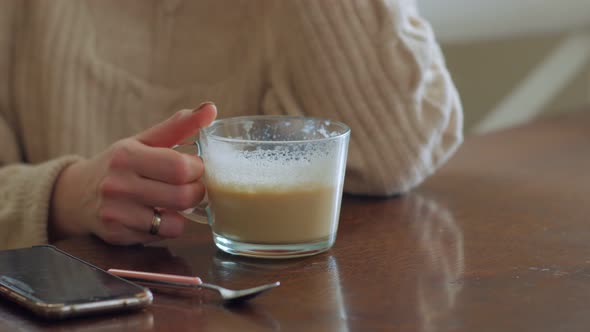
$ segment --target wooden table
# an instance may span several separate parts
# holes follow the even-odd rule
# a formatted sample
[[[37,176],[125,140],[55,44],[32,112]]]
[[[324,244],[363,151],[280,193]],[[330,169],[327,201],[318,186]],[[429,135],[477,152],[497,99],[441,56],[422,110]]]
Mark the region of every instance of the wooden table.
[[[36,320],[22,310],[0,301],[0,330],[5,331],[147,331],[256,331],[260,330],[303,331],[587,331],[590,326],[590,111],[536,122],[523,127],[480,137],[470,137],[458,153],[441,171],[412,193],[391,200],[345,197],[336,247],[326,253],[302,259],[271,261],[234,257],[215,250],[207,226],[192,225],[184,238],[144,247],[125,248],[108,246],[95,239],[87,238],[64,241],[57,246],[104,268],[113,267],[171,273],[200,275],[208,281],[235,288],[279,280],[282,286],[241,307],[223,307],[214,295],[161,292],[155,294],[154,304],[142,312],[74,320],[62,323],[48,323]]]

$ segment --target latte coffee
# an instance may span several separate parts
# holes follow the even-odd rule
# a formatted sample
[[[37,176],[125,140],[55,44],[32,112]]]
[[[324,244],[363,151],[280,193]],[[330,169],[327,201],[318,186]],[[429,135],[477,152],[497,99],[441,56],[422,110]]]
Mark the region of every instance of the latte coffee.
[[[336,231],[339,208],[339,193],[336,188],[323,185],[304,187],[288,187],[271,189],[265,188],[251,188],[236,186],[220,186],[210,182],[207,187],[212,210],[214,214],[213,232],[226,238],[240,242],[264,244],[290,244],[316,242],[328,240]]]

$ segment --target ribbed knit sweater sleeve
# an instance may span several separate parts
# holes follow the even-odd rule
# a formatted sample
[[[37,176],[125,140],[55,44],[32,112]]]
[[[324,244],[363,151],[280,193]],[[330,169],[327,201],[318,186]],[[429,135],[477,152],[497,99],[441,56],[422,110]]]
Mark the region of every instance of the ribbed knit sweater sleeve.
[[[9,91],[11,87],[4,83],[0,83],[0,245],[0,249],[23,247],[48,242],[47,225],[51,194],[55,180],[63,168],[78,159],[78,157],[68,156],[35,165],[26,165],[16,138],[17,133],[14,129],[17,119],[8,111],[10,104]],[[6,1],[2,6],[0,13],[0,75],[6,83],[11,74],[11,52],[12,34],[13,2]]]
[[[56,178],[65,167],[75,161],[78,157],[72,156],[66,156],[40,164],[34,165],[14,164],[0,167],[0,226],[3,230],[0,234],[0,248],[7,248],[24,247],[48,242],[47,226],[52,192]]]
[[[266,113],[304,114],[308,116],[327,117],[347,123],[352,129],[345,187],[345,192],[375,195],[388,195],[405,192],[418,184],[445,162],[462,141],[462,111],[459,97],[445,65],[443,56],[430,27],[419,15],[414,1],[372,0],[305,1],[277,1],[268,21],[268,57],[271,64],[269,86],[262,105]]]

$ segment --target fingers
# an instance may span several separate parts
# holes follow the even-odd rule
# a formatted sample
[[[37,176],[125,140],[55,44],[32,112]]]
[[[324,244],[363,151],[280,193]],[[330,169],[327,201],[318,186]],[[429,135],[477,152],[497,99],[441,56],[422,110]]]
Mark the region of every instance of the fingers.
[[[204,167],[202,160],[196,156],[180,153],[168,148],[152,148],[141,144],[134,155],[130,157],[130,165],[137,174],[146,178],[166,183],[179,185],[190,183],[196,181],[203,175]]]
[[[217,114],[217,109],[213,103],[208,102],[202,104],[195,110],[181,110],[168,119],[141,133],[135,137],[144,144],[154,147],[170,147],[183,141],[196,134],[200,128],[207,127],[215,118]]]
[[[178,185],[169,184],[124,173],[119,174],[115,173],[105,178],[99,186],[99,194],[103,200],[119,199],[134,200],[143,205],[148,206],[153,206],[176,210],[184,210],[198,205],[204,197],[206,190],[204,184],[198,181],[186,184]]]
[[[175,211],[163,209],[159,210],[160,214],[161,220],[157,236],[149,234],[154,214],[153,208],[148,206],[140,205],[130,200],[115,199],[104,202],[99,217],[104,226],[105,232],[112,232],[109,238],[113,240],[123,237],[119,232],[123,232],[127,233],[125,237],[133,235],[128,244],[157,240],[163,238],[172,238],[180,236],[183,233],[186,219]]]
[[[137,200],[148,206],[154,206],[181,211],[198,205],[204,198],[206,190],[204,184],[200,182],[195,182],[182,185],[171,185],[146,179],[141,182],[132,194]]]

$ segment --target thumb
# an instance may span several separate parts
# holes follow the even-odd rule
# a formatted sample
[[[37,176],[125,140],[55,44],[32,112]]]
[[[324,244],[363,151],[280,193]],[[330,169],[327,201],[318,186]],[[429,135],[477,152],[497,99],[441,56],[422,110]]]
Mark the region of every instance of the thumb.
[[[137,139],[144,144],[154,147],[169,147],[182,142],[192,136],[196,135],[200,128],[207,127],[216,118],[217,110],[214,104],[210,102],[202,103],[196,110],[189,110],[187,109],[176,112],[172,117],[136,135]]]

